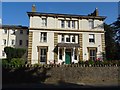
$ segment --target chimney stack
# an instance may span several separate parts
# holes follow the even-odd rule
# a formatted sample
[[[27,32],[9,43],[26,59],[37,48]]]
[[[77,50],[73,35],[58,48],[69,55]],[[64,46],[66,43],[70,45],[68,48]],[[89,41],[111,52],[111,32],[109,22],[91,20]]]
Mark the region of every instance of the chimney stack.
[[[95,16],[98,16],[99,15],[98,8],[96,8],[95,11]]]
[[[32,6],[32,12],[36,12],[36,7],[34,3]]]

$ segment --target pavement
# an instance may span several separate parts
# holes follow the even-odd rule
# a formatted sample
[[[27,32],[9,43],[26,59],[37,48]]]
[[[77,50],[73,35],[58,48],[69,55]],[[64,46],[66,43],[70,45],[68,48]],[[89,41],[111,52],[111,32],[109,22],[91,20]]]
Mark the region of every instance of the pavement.
[[[6,89],[16,89],[20,88],[18,89],[27,88],[33,89],[38,88],[112,88],[119,89],[120,90],[120,85],[118,83],[114,84],[110,83],[104,84],[105,83],[101,84],[95,84],[91,83],[93,84],[89,83],[72,83],[60,82],[55,84],[51,83],[52,84],[48,83],[28,83],[14,84],[3,84],[2,87],[3,90]]]

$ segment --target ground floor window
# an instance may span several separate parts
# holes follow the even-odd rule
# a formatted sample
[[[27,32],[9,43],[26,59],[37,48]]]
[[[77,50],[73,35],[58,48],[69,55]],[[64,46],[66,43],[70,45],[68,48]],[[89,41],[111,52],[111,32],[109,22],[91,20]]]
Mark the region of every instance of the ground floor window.
[[[60,47],[59,52],[59,59],[62,60],[62,49]]]
[[[77,49],[75,49],[74,54],[74,59],[77,60]]]
[[[47,56],[47,49],[45,48],[40,48],[40,62],[46,62]]]
[[[89,59],[92,60],[96,60],[96,48],[90,48],[89,51]]]

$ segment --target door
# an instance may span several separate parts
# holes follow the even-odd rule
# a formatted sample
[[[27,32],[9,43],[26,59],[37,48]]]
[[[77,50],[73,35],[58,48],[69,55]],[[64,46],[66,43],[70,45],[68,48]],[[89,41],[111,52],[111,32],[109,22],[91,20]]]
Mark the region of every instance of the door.
[[[66,52],[65,57],[65,64],[70,64],[71,62],[71,52]]]
[[[40,63],[42,64],[46,64],[47,58],[47,49],[45,48],[41,48],[40,51]]]

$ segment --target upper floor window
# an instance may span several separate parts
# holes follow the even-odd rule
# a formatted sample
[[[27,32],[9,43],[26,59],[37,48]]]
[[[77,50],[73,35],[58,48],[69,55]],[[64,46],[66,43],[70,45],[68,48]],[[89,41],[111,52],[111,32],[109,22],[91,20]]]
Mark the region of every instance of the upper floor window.
[[[72,28],[75,28],[75,21],[72,21]]]
[[[43,42],[47,42],[47,32],[41,32],[41,34],[40,41]]]
[[[66,23],[68,25],[66,25],[69,29],[70,27],[70,20],[66,21]]]
[[[75,42],[75,34],[72,38],[72,42]]]
[[[64,42],[64,35],[62,33],[61,38],[61,42]]]
[[[28,40],[26,40],[26,46],[28,46]]]
[[[20,34],[23,34],[23,30],[20,30]]]
[[[15,45],[15,40],[11,40],[11,45]]]
[[[4,29],[3,32],[5,34],[7,34],[7,29]]]
[[[65,21],[63,20],[61,20],[61,28],[65,28]]]
[[[23,41],[22,43],[22,40],[19,40],[19,45],[22,45]]]
[[[11,30],[11,34],[15,34],[15,30]]]
[[[6,45],[6,39],[3,39],[3,45]]]
[[[27,35],[29,35],[29,30],[26,30]]]
[[[94,28],[94,21],[93,20],[89,20],[89,28],[92,29]]]
[[[95,38],[94,34],[89,34],[89,42],[91,43],[95,43]]]
[[[47,26],[47,18],[42,18],[42,26]]]
[[[4,49],[2,52],[2,55],[4,58],[5,54]]]
[[[70,42],[70,34],[67,38],[66,36],[66,42]]]

